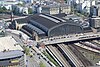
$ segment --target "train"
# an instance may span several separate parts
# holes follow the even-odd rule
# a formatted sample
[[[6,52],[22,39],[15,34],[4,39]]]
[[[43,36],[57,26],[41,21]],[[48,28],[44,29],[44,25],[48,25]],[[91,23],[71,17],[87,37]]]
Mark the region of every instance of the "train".
[[[81,36],[80,35],[79,39],[83,39],[92,38],[99,37],[99,35],[95,35],[83,36],[85,35]]]
[[[95,49],[100,51],[100,47],[94,46],[90,44],[88,44],[84,42],[79,41],[81,42],[80,43],[91,48]]]

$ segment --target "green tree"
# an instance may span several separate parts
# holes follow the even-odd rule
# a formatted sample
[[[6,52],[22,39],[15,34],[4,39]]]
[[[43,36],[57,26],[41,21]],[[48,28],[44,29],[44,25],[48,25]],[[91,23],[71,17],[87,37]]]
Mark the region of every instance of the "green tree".
[[[41,60],[39,64],[40,66],[41,67],[46,67],[44,63],[43,63]]]
[[[23,45],[24,53],[25,51],[26,55],[29,55],[29,48],[28,48],[24,46]]]
[[[7,11],[7,10],[3,5],[2,10]]]
[[[67,0],[64,1],[67,3]]]
[[[16,5],[23,6],[24,6],[24,4],[19,3]]]
[[[0,7],[0,12],[2,13],[3,12],[7,12],[7,9],[3,6],[4,7]]]
[[[45,51],[42,53],[53,63],[58,67],[59,67],[59,66],[55,60]]]
[[[28,8],[28,13],[31,14],[33,13],[32,8]]]

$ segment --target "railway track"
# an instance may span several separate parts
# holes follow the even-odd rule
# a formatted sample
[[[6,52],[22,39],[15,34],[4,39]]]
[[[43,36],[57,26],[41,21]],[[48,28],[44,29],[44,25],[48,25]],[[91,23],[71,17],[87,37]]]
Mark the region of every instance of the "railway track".
[[[68,46],[74,53],[79,59],[83,64],[85,67],[94,65],[82,54],[74,44],[70,44],[72,45],[68,45]]]
[[[53,53],[53,54],[58,60],[61,64],[60,66],[62,67],[71,67],[68,62],[67,62],[63,56],[57,48],[51,45],[46,47]],[[62,65],[63,66],[61,66],[61,65]]]
[[[95,40],[91,41],[88,42],[90,42],[98,47],[100,47],[99,41]]]
[[[71,67],[86,67],[84,65],[76,56],[70,49],[67,45],[61,44],[57,45],[60,46],[58,47],[62,49],[62,50],[68,57],[73,64],[73,66]]]
[[[100,51],[100,47],[98,47],[98,46],[93,44],[93,43],[86,41],[88,42],[79,42],[82,44],[90,48]]]

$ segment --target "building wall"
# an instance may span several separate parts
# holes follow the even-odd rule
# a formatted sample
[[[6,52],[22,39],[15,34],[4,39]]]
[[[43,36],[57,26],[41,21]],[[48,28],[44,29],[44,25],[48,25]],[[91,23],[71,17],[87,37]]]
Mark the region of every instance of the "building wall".
[[[26,7],[15,5],[14,6],[13,4],[12,9],[15,13],[28,14],[28,8]]]
[[[72,25],[66,24],[65,23],[64,25],[57,27],[48,32],[48,36],[56,36],[68,34],[81,33],[82,33],[82,28],[79,26]]]
[[[25,3],[33,3],[34,0],[24,0]]]
[[[98,16],[100,16],[100,7],[98,7]]]
[[[24,56],[25,55],[17,57],[16,58],[10,59],[1,60],[0,63],[0,67],[7,67],[5,66],[10,67],[25,67]]]
[[[59,8],[58,7],[56,8],[50,8],[50,14],[59,14]]]
[[[93,16],[97,16],[97,11],[98,13],[97,8],[98,7],[93,6],[91,7],[90,8],[90,15]]]
[[[57,14],[61,13],[70,14],[71,13],[71,9],[70,5],[66,5],[53,7],[56,5],[52,6],[42,6],[41,9],[41,13],[52,14]]]
[[[96,28],[100,27],[100,18],[96,19],[91,19],[90,22],[90,26]]]
[[[67,7],[61,7],[60,10],[61,8],[61,13],[70,14],[71,12],[71,7],[69,6],[65,6]]]
[[[82,12],[82,4],[77,4],[76,9],[81,12]]]
[[[42,7],[41,13],[51,14],[50,13],[50,8],[48,8]]]

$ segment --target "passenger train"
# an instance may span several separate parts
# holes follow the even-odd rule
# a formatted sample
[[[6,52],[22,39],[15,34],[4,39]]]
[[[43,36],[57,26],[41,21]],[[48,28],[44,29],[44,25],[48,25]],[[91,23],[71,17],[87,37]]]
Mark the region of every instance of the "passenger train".
[[[89,47],[100,51],[100,47],[94,46],[88,43],[83,42],[79,42],[82,44]]]

